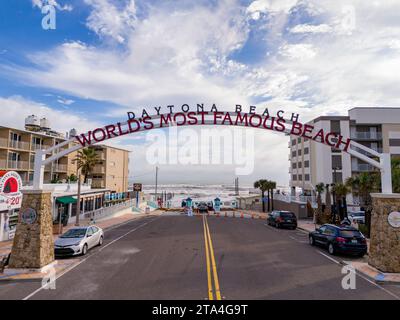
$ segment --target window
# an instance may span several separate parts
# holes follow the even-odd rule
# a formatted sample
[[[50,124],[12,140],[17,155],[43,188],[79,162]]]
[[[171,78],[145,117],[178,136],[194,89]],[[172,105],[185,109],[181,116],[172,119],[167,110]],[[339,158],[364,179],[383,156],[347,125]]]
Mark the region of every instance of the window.
[[[304,163],[304,167],[307,168],[309,167],[309,160],[305,160]]]
[[[310,175],[309,174],[305,174],[305,181],[309,181],[310,179]]]
[[[302,168],[302,162],[299,162],[298,164],[298,168]]]
[[[292,163],[292,168],[295,169],[297,168],[297,163]]]
[[[389,146],[393,146],[396,147],[400,146],[400,139],[389,139]]]
[[[342,183],[343,181],[342,176],[342,172],[336,172],[336,176],[334,172],[333,171],[332,176],[332,181],[335,183]]]
[[[297,155],[296,151],[292,151],[292,157],[296,157],[296,153]]]
[[[300,155],[301,157],[302,151],[300,148],[297,153],[299,157]]]
[[[297,141],[300,145],[301,141],[301,137],[300,136],[297,140]]]
[[[298,180],[301,181],[302,181],[302,175],[300,175],[302,174],[298,175]]]
[[[304,149],[304,155],[309,154],[309,148],[307,147],[305,148]]]
[[[340,133],[340,121],[338,120],[332,120],[331,123],[331,132],[338,133]]]
[[[297,180],[297,175],[292,175],[292,180],[295,181]]]
[[[291,142],[292,146],[296,145],[296,139],[293,139]]]
[[[338,170],[342,169],[342,159],[341,155],[332,155],[332,168],[336,168]]]

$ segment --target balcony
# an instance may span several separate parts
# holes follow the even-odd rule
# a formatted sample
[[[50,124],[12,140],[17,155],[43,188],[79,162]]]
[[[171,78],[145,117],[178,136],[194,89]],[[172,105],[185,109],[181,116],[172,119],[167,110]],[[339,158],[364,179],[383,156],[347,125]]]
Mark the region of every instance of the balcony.
[[[28,170],[29,168],[29,162],[27,161],[4,160],[0,160],[0,168],[3,168],[7,170]]]
[[[105,174],[105,167],[103,166],[97,165],[93,168],[92,173],[95,174]]]
[[[97,179],[92,179],[92,188],[105,188],[105,183],[103,179],[99,179],[95,178]]]
[[[362,149],[355,147],[353,147],[355,151],[356,151],[364,155],[366,155],[370,157],[373,156],[370,153]],[[378,148],[370,148],[373,150],[379,153],[382,153],[383,151],[384,150],[380,147]]]
[[[56,172],[60,172],[64,173],[67,172],[67,165],[65,164],[59,164],[53,163],[55,164],[49,164],[45,166],[45,171],[50,172],[48,171]]]
[[[29,146],[31,145],[27,142],[20,141],[14,140],[9,140],[8,143],[8,147],[12,149],[24,150],[29,151]]]
[[[378,169],[369,164],[361,164],[353,163],[352,166],[352,171],[359,172],[368,172],[377,170]]]
[[[382,140],[382,133],[380,132],[354,132],[352,133],[351,134],[351,139],[358,140]]]
[[[31,147],[31,151],[35,151],[34,152],[37,150],[45,150],[51,148],[49,147],[53,147],[51,145],[43,144],[44,145],[38,144],[32,144]]]

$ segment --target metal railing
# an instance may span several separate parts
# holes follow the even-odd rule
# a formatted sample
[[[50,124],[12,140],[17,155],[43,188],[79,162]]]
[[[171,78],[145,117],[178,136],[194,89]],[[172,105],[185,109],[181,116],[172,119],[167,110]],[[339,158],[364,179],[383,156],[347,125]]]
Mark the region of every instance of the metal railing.
[[[274,199],[277,200],[283,201],[289,203],[293,202],[304,203],[310,202],[312,205],[316,204],[316,198],[312,196],[307,196],[297,195],[293,196],[288,194],[282,194],[274,193]]]
[[[129,208],[134,206],[135,205],[135,201],[134,199],[130,199],[128,200],[108,207],[104,207],[99,209],[84,213],[84,217],[89,219],[93,219],[95,221],[105,218],[118,212]]]
[[[352,169],[352,171],[367,172],[371,171],[375,171],[376,169],[375,167],[369,164],[361,164],[353,163],[351,167]]]
[[[381,140],[382,138],[382,133],[380,132],[361,132],[358,131],[351,133],[351,138],[354,139],[364,139]]]
[[[22,161],[8,160],[6,164],[5,160],[1,160],[3,161],[2,165],[0,165],[0,167],[3,167],[3,165],[8,169],[13,169],[13,170],[17,169],[21,170],[28,170],[29,168],[29,162],[27,161]]]
[[[29,148],[30,144],[28,142],[13,140],[9,140],[9,148],[24,150],[29,150]]]

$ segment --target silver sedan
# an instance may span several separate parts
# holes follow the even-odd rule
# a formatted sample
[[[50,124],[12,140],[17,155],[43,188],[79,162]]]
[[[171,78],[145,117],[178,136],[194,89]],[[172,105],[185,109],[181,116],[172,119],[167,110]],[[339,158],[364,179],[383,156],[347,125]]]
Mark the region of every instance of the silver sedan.
[[[70,229],[58,238],[55,242],[55,256],[62,256],[85,255],[89,252],[87,251],[96,246],[99,246],[103,244],[104,234],[103,230],[96,226],[85,226],[83,227],[75,227]]]

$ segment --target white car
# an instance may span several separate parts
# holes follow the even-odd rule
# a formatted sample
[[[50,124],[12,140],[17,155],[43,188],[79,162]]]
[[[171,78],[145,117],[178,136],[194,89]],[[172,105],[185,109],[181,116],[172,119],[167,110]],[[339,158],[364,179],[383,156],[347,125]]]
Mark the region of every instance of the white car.
[[[104,234],[103,230],[99,227],[92,225],[94,226],[75,227],[70,229],[58,238],[55,242],[55,256],[63,256],[86,255],[88,250],[96,246],[99,246],[103,244]]]
[[[365,212],[363,211],[358,211],[354,212],[348,212],[348,219],[349,219],[351,223],[365,224]]]

